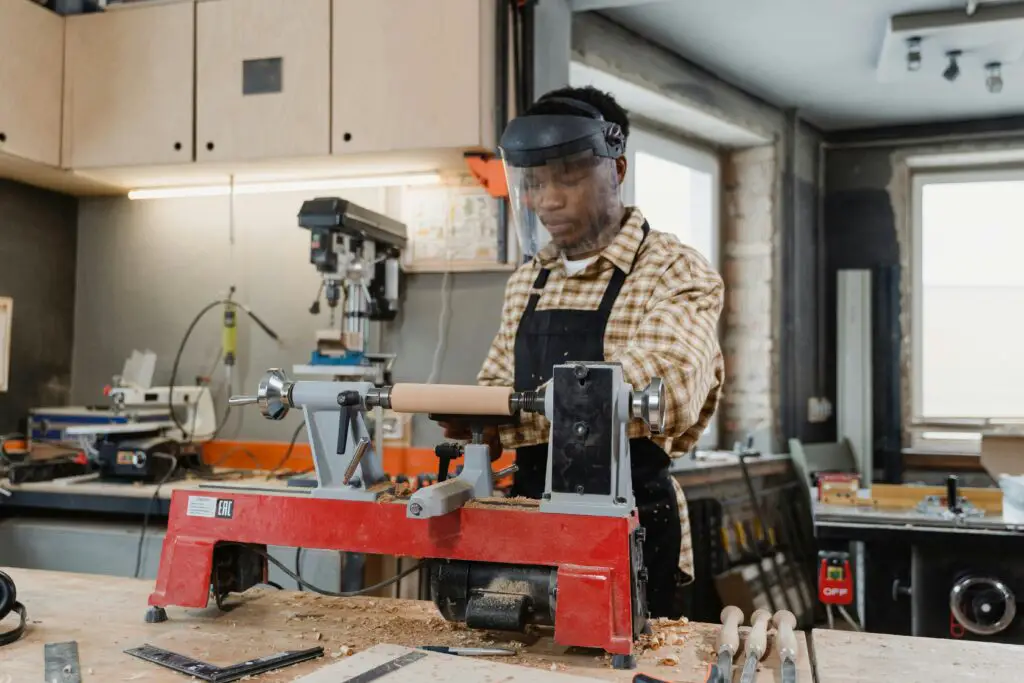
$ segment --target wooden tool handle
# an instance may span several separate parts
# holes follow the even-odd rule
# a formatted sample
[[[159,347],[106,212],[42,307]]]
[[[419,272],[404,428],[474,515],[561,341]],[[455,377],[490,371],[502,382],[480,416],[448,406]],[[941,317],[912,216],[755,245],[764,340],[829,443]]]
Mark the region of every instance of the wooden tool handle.
[[[764,657],[767,647],[767,628],[772,615],[767,611],[762,609],[758,609],[751,615],[751,630],[747,637],[746,646],[748,657],[752,655],[756,656],[759,660]]]
[[[795,615],[791,612],[787,610],[779,610],[773,617],[773,622],[777,630],[776,636],[776,640],[779,650],[779,656],[782,661],[789,659],[795,661],[797,652],[797,642],[794,631],[797,621]]]
[[[496,387],[460,385],[410,384],[397,384],[392,387],[390,395],[391,409],[399,413],[429,413],[449,415],[488,415],[507,416],[512,415],[509,402],[513,390],[508,387]]]
[[[742,623],[744,615],[741,609],[735,606],[725,606],[720,615],[722,626],[719,633],[716,649],[720,654],[724,648],[728,648],[729,652],[733,657],[738,652],[740,643],[738,627]]]

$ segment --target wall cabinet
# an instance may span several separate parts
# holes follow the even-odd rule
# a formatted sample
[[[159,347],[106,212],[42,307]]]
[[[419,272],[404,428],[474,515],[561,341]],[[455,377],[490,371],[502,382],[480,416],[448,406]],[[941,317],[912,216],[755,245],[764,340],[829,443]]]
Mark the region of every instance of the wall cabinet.
[[[26,0],[0,0],[0,152],[57,167],[60,163],[62,62],[64,29],[62,17]]]
[[[494,2],[478,0],[433,0],[426,2],[403,0],[333,0],[333,42],[332,153],[339,154],[485,146],[493,146],[494,52]]]
[[[328,155],[330,151],[330,0],[207,0],[197,4],[197,99],[196,124],[198,161],[234,161]]]
[[[77,169],[190,162],[193,158],[194,4],[186,2],[129,7],[100,13],[72,16],[66,18],[63,166]]]

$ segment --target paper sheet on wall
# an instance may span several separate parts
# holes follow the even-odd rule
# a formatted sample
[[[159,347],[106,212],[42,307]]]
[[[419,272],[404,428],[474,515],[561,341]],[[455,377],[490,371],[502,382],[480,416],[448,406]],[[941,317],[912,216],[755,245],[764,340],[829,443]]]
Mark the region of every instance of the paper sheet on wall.
[[[412,187],[404,189],[402,197],[402,215],[408,229],[410,247],[407,251],[407,263],[412,264],[450,261],[460,262],[493,263],[497,261],[498,201],[489,196],[482,188],[471,186],[448,185],[439,187]]]

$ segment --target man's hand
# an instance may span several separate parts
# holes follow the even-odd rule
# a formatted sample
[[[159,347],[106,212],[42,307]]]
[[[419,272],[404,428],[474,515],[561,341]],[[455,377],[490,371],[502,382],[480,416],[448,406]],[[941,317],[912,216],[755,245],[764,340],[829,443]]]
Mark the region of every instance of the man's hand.
[[[444,438],[449,439],[468,442],[472,440],[472,434],[468,423],[459,421],[455,422],[439,422],[438,423],[444,431]],[[494,426],[486,426],[483,430],[483,437],[484,443],[488,444],[490,448],[490,456],[492,462],[500,457],[502,453],[502,448],[498,428]]]

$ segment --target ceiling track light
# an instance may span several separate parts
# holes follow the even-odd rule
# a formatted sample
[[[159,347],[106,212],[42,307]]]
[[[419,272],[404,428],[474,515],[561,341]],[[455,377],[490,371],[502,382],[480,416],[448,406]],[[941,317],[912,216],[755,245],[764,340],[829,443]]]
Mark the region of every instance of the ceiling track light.
[[[907,55],[907,71],[918,71],[921,66],[921,53],[920,49],[921,41],[921,37],[911,37],[906,40],[908,52]]]
[[[990,62],[985,65],[986,73],[986,88],[990,93],[997,94],[1001,92],[1003,85],[1003,80],[1001,76],[1001,62]]]
[[[943,77],[948,81],[952,83],[960,76],[960,68],[958,63],[958,59],[962,53],[960,50],[952,50],[945,53],[950,62],[947,67],[943,72]]]

